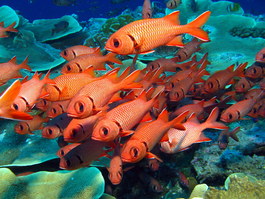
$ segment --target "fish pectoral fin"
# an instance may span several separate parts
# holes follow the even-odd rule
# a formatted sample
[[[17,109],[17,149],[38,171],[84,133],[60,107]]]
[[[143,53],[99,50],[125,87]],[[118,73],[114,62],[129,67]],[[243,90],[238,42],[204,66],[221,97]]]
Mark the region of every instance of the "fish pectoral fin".
[[[181,35],[176,37],[166,44],[167,46],[171,46],[184,47],[185,46],[183,42],[182,41],[182,36]]]
[[[143,122],[152,121],[153,119],[148,111],[147,114],[142,118],[141,122]]]
[[[211,139],[202,134],[201,134],[198,140],[193,143],[196,143],[207,142],[211,141]]]
[[[160,142],[168,142],[169,140],[168,133],[165,133],[161,139]]]
[[[20,111],[15,111],[17,110],[10,109],[7,113],[6,115],[0,116],[1,117],[9,119],[20,120],[31,120],[33,119],[33,115],[32,117],[31,115]]]
[[[150,159],[156,159],[161,162],[163,162],[163,160],[159,158],[159,157],[154,154],[150,152],[147,152],[145,158]]]

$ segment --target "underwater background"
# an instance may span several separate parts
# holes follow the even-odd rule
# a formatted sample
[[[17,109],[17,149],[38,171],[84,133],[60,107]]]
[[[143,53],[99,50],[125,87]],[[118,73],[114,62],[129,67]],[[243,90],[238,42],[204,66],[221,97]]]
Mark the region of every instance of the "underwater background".
[[[170,120],[177,116],[172,113],[183,106],[202,101],[200,104],[206,104],[214,97],[215,102],[208,107],[204,105],[199,123],[205,123],[214,107],[218,107],[218,117],[214,119],[226,125],[230,130],[224,130],[223,126],[213,125],[202,132],[193,130],[200,135],[198,139],[189,138],[190,145],[173,153],[161,150],[161,144],[167,142],[161,138],[160,143],[155,146],[151,152],[159,158],[144,159],[136,163],[115,163],[115,167],[122,167],[118,172],[119,183],[113,182],[114,177],[110,177],[110,165],[117,148],[121,147],[129,138],[123,137],[113,144],[122,143],[122,145],[108,146],[108,155],[96,154],[99,156],[83,165],[83,155],[97,151],[97,146],[88,146],[86,139],[74,142],[63,141],[64,131],[72,119],[65,114],[68,105],[59,105],[63,113],[47,117],[46,109],[42,114],[40,100],[46,93],[41,93],[36,103],[25,112],[42,118],[37,127],[28,123],[29,131],[25,133],[17,133],[16,126],[19,121],[0,119],[0,198],[60,198],[64,199],[76,198],[107,199],[162,198],[166,199],[185,198],[203,198],[260,199],[265,198],[265,130],[264,126],[265,108],[264,102],[265,50],[265,0],[220,1],[216,0],[176,0],[177,6],[171,9],[167,7],[167,0],[152,1],[152,18],[160,18],[180,9],[180,25],[188,24],[202,13],[209,10],[213,13],[202,28],[209,34],[210,42],[199,42],[186,48],[186,60],[180,60],[180,48],[173,46],[159,47],[152,53],[140,54],[136,61],[135,68],[143,71],[144,81],[149,81],[156,88],[171,81],[170,77],[179,71],[184,71],[185,64],[196,63],[195,68],[202,69],[204,78],[197,74],[201,78],[198,82],[186,75],[187,82],[195,81],[181,100],[177,102],[168,98],[171,90],[167,90],[164,107],[169,111]],[[107,58],[106,43],[112,34],[124,26],[142,18],[143,0],[22,0],[0,0],[0,22],[4,22],[4,28],[15,22],[15,31],[10,30],[7,37],[0,38],[0,69],[16,55],[15,61],[22,69],[20,74],[1,84],[0,91],[1,93],[17,79],[23,82],[22,78],[34,79],[37,70],[45,78],[54,80],[66,74],[68,60],[63,54],[65,49],[78,45],[89,46],[95,52],[106,58],[103,65],[95,66],[95,76],[102,77],[114,67],[120,68],[119,76],[126,77],[126,68],[132,66],[134,55],[130,54]],[[227,69],[232,76],[227,85],[208,95],[199,90],[201,84],[217,72]],[[75,169],[62,165],[62,157],[58,157],[57,151],[70,143],[77,143],[85,146],[76,152],[81,163]],[[221,114],[232,105],[247,99],[255,99],[252,105],[241,105],[237,120],[230,122],[221,119]],[[160,62],[154,62],[165,58],[170,61],[170,69],[157,73],[149,68]],[[54,127],[60,131],[52,140],[49,133],[44,134],[44,127]],[[241,88],[248,84],[250,88],[238,93],[235,85],[244,77],[248,83],[240,84]],[[193,41],[190,35],[186,34],[182,37],[185,44]],[[130,99],[122,97],[115,107]],[[158,118],[159,113],[152,113],[152,120]],[[239,116],[244,110],[249,110],[243,117]],[[258,71],[260,77],[253,76],[254,71]],[[47,80],[47,84],[54,84],[54,82]],[[69,155],[70,162],[75,158]],[[243,71],[235,71],[241,67]],[[237,69],[230,68],[233,64]],[[125,94],[129,90],[124,88]],[[78,80],[82,83],[83,78]],[[122,76],[121,71],[125,71]]]

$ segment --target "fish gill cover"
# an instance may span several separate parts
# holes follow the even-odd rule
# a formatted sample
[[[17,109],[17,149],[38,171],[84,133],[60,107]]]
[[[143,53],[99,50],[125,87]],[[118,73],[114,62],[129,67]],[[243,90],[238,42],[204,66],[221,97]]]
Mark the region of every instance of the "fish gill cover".
[[[0,99],[0,146],[0,180],[1,198],[37,198],[71,198],[215,198],[219,197],[232,198],[264,198],[264,171],[265,137],[264,133],[265,101],[265,15],[262,9],[263,1],[251,1],[171,0],[166,1],[130,0],[89,1],[85,0],[54,0],[46,1],[34,0],[10,1],[2,0],[0,10],[0,92],[2,92]]]

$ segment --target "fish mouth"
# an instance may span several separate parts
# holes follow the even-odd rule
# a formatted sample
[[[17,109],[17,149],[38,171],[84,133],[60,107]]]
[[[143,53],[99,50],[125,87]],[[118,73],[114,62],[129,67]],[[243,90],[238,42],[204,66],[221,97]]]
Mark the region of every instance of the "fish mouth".
[[[99,137],[91,136],[91,139],[98,141],[105,141],[103,140]]]

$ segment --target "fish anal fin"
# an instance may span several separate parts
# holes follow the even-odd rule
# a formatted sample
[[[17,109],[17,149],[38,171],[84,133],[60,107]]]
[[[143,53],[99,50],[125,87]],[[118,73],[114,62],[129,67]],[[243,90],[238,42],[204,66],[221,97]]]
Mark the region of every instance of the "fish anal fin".
[[[145,158],[150,159],[156,159],[161,162],[163,162],[163,160],[159,158],[159,157],[154,154],[150,152],[147,152]]]
[[[166,44],[167,46],[171,46],[184,47],[185,46],[183,42],[182,41],[182,36],[178,36],[176,37]]]

